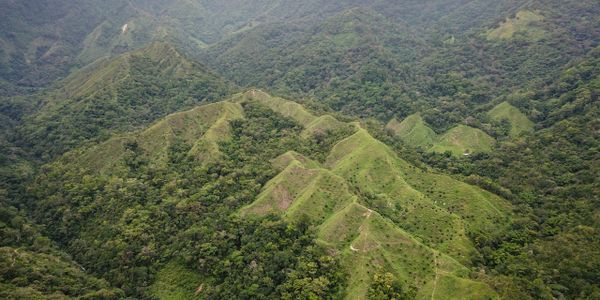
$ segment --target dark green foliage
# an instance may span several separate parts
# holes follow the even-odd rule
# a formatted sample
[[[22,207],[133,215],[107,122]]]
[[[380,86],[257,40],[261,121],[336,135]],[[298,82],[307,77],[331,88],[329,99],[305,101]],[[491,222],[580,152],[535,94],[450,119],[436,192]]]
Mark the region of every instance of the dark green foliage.
[[[427,162],[440,168],[467,175],[470,181],[512,200],[517,207],[518,220],[510,231],[488,236],[474,236],[483,255],[481,262],[493,272],[511,278],[511,282],[534,298],[541,298],[565,296],[569,298],[597,298],[600,290],[597,284],[600,241],[597,237],[600,224],[598,219],[600,186],[597,175],[600,171],[600,137],[598,133],[600,114],[597,103],[600,92],[598,73],[600,53],[596,48],[585,60],[569,69],[546,89],[535,94],[530,104],[544,114],[539,130],[534,134],[501,143],[496,152],[483,155],[476,155],[466,159],[457,159],[433,154],[425,157]]]
[[[103,70],[101,61],[73,73],[72,77],[41,92],[29,87],[48,86],[77,67],[83,67],[100,57],[117,55],[163,39],[210,65],[221,75],[242,86],[257,86],[287,97],[305,98],[316,107],[385,122],[394,117],[400,119],[417,112],[439,134],[460,123],[481,129],[500,142],[492,153],[456,158],[449,154],[426,153],[385,134],[377,122],[366,122],[370,132],[399,152],[401,157],[423,169],[430,165],[440,171],[452,173],[512,201],[516,208],[511,230],[471,236],[481,254],[474,264],[486,270],[485,280],[508,299],[599,299],[600,261],[599,113],[600,2],[575,0],[519,1],[515,0],[347,1],[319,0],[201,1],[134,0],[130,1],[42,1],[3,1],[0,6],[0,95],[0,118],[0,230],[2,234],[0,298],[48,298],[55,296],[90,298],[121,298],[121,291],[84,273],[54,242],[88,270],[133,297],[149,297],[156,272],[169,262],[182,262],[203,277],[203,295],[212,298],[322,298],[339,296],[343,280],[335,262],[313,243],[312,230],[305,224],[288,224],[274,217],[243,221],[234,216],[238,208],[251,202],[274,173],[269,160],[290,149],[322,162],[332,145],[350,132],[326,132],[309,139],[300,138],[302,126],[256,104],[245,104],[246,119],[231,122],[233,138],[220,144],[224,159],[202,166],[188,154],[192,146],[180,140],[170,146],[165,167],[131,142],[113,174],[97,174],[85,168],[72,153],[38,170],[36,160],[49,161],[85,143],[105,140],[115,132],[136,130],[172,112],[224,98],[235,89],[199,64],[180,59],[179,52],[163,44],[117,57],[127,62]],[[536,132],[513,137],[507,122],[491,120],[486,112],[505,100],[536,122]],[[414,297],[412,292],[384,273],[378,274],[369,294],[374,299]],[[489,32],[524,10],[541,16],[527,28],[505,39],[489,38]],[[45,227],[44,236],[25,216],[30,213]],[[34,173],[39,173],[28,191],[24,188]],[[98,84],[80,85],[86,78]],[[129,23],[129,32],[121,32],[124,24]],[[35,266],[48,272],[31,272]]]
[[[36,219],[47,226],[47,233],[62,245],[89,271],[104,278],[130,295],[140,296],[149,294],[154,275],[163,264],[172,260],[181,260],[206,279],[204,291],[210,298],[228,298],[235,295],[253,298],[335,297],[343,288],[343,279],[336,261],[314,245],[312,233],[307,226],[291,224],[272,218],[261,220],[241,220],[232,215],[243,205],[251,203],[262,187],[275,173],[268,161],[288,150],[297,148],[304,144],[299,138],[302,128],[298,124],[256,104],[245,104],[245,119],[231,122],[233,138],[221,144],[221,150],[225,156],[223,160],[200,167],[188,153],[191,146],[180,140],[169,147],[167,167],[157,166],[134,142],[127,143],[124,150],[127,154],[121,163],[125,168],[114,174],[93,174],[67,158],[44,167],[33,188],[36,200]]]
[[[479,113],[491,109],[490,103],[498,97],[503,97],[515,90],[541,85],[555,77],[573,60],[583,56],[598,43],[598,20],[588,15],[600,12],[600,7],[593,1],[532,1],[524,4],[517,1],[500,1],[428,1],[426,6],[417,2],[378,1],[363,4],[362,9],[355,3],[322,4],[336,6],[311,22],[287,22],[283,24],[263,24],[209,47],[204,56],[207,63],[226,77],[243,86],[258,86],[286,96],[315,98],[342,112],[363,117],[375,117],[386,122],[394,116],[402,118],[418,111],[438,134],[474,116],[488,124],[483,130],[493,135],[502,134],[507,130],[500,124],[491,124]],[[544,19],[538,26],[547,34],[540,41],[517,35],[513,39],[498,41],[486,39],[486,33],[506,18],[513,17],[520,10],[540,11]],[[536,110],[523,110],[531,117],[536,117]],[[422,20],[413,15],[414,11],[424,12]],[[432,15],[444,15],[441,21]],[[516,103],[520,107],[526,103]]]
[[[101,141],[107,138],[114,132],[129,131],[150,123],[171,113],[201,104],[220,100],[232,92],[233,87],[205,69],[199,64],[188,60],[168,44],[156,43],[138,51],[125,54],[112,60],[93,66],[91,71],[82,71],[71,77],[59,87],[48,93],[37,95],[37,98],[50,98],[44,100],[43,106],[23,121],[24,125],[19,130],[21,146],[32,149],[34,154],[44,160],[48,160],[89,140]]]
[[[11,206],[0,188],[0,298],[7,299],[44,299],[48,297],[62,298],[73,297],[81,297],[85,299],[119,299],[125,295],[121,291],[110,287],[106,281],[95,278],[86,273],[79,265],[63,252],[59,251],[51,240],[40,234],[39,228],[28,220],[23,213]]]
[[[373,276],[373,282],[369,290],[368,295],[369,299],[384,300],[390,299],[403,300],[414,299],[416,295],[415,291],[402,286],[394,277],[392,273],[378,273]]]

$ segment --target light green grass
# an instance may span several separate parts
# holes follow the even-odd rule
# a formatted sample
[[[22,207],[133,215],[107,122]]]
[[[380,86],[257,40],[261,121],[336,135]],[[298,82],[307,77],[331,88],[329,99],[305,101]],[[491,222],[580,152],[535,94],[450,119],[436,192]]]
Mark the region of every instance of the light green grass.
[[[533,132],[534,123],[530,120],[517,108],[513,106],[507,102],[503,102],[498,105],[488,112],[488,116],[494,120],[497,121],[507,120],[511,125],[510,136],[517,136],[524,132]]]
[[[425,123],[420,114],[414,114],[404,119],[401,123],[394,118],[387,124],[386,128],[402,139],[407,144],[414,147],[430,148],[437,139],[437,134],[429,127]]]
[[[139,147],[155,165],[165,163],[168,148],[175,140],[176,136],[183,139],[183,141],[193,146],[190,152],[202,163],[212,160],[217,159],[220,154],[217,142],[229,139],[229,121],[243,117],[243,110],[240,104],[226,101],[222,101],[197,107],[191,110],[172,114],[157,122],[145,130],[135,133],[116,136],[83,152],[80,158],[86,166],[93,170],[102,172],[112,170],[126,154],[125,143],[136,141]]]
[[[249,100],[257,101],[274,111],[286,117],[293,119],[304,127],[302,134],[302,136],[306,137],[325,132],[352,126],[349,124],[341,122],[330,115],[315,116],[301,105],[295,102],[276,97],[273,97],[259,90],[251,90],[243,94],[240,101]]]
[[[498,27],[487,32],[487,40],[504,40],[513,38],[515,34],[520,32],[526,34],[529,39],[534,40],[538,40],[545,35],[545,31],[542,29],[533,25],[536,22],[542,21],[544,18],[539,14],[535,12],[524,10],[518,12],[514,18],[510,18],[501,23]]]
[[[306,216],[313,222],[321,223],[334,212],[354,201],[355,196],[351,194],[344,180],[328,170],[322,168],[316,163],[294,152],[287,152],[273,161],[276,166],[287,162],[287,166],[276,177],[269,181],[255,201],[241,210],[242,215],[251,214],[279,213],[285,215],[288,219],[293,220]]]
[[[484,132],[482,130],[464,125],[458,125],[445,133],[440,137],[438,142],[429,150],[433,152],[443,153],[449,151],[456,156],[478,152],[490,152],[495,142],[494,138],[493,138]]]
[[[436,204],[429,198],[409,184],[406,180],[407,176],[403,169],[407,169],[408,164],[397,158],[391,149],[368,134],[364,129],[337,144],[333,149],[327,161],[328,166],[337,174],[345,178],[362,193],[373,197],[369,200],[371,208],[381,211],[404,229],[419,237],[428,244],[460,256],[465,260],[474,248],[466,236],[464,225],[458,216],[451,213]],[[424,176],[428,174],[420,174]]]
[[[155,281],[150,288],[151,294],[155,297],[162,300],[177,300],[200,299],[201,293],[199,292],[200,295],[196,295],[196,292],[203,284],[202,278],[195,272],[176,262],[170,262],[159,271],[157,272]]]
[[[294,152],[285,153],[273,161],[274,167],[282,171],[266,185],[256,201],[241,210],[241,215],[275,213],[289,220],[305,215],[318,227],[318,243],[340,254],[345,271],[349,276],[347,299],[365,299],[374,274],[382,271],[391,273],[402,282],[418,288],[420,294],[432,296],[434,288],[441,293],[433,296],[440,300],[445,292],[447,276],[457,283],[456,293],[465,295],[465,299],[477,299],[495,294],[484,284],[469,279],[469,270],[461,264],[470,262],[474,249],[466,231],[473,229],[482,231],[493,230],[502,226],[499,221],[505,221],[510,207],[503,200],[479,189],[445,176],[418,169],[397,157],[389,147],[374,138],[364,129],[358,128],[356,133],[338,142],[332,149],[323,166]]]
[[[318,242],[339,254],[346,272],[350,277],[347,293],[349,299],[364,299],[374,274],[381,271],[390,272],[398,279],[417,288],[421,294],[434,289],[444,291],[447,281],[457,283],[455,294],[475,299],[488,293],[483,284],[469,279],[465,265],[470,262],[474,248],[467,236],[468,231],[492,231],[505,223],[510,207],[501,199],[477,188],[441,175],[418,169],[398,157],[392,149],[376,139],[358,125],[339,122],[344,126],[353,126],[358,131],[336,143],[322,165],[292,151],[283,154],[272,161],[273,167],[280,172],[265,185],[255,201],[239,211],[242,216],[275,213],[292,222],[307,215],[317,229]],[[247,93],[236,96],[229,101],[219,102],[168,116],[147,129],[137,133],[115,137],[82,153],[77,160],[101,170],[107,170],[124,155],[124,143],[135,139],[154,164],[165,160],[168,146],[175,140],[175,133],[186,142],[194,145],[191,151],[199,151],[210,157],[218,157],[218,150],[205,152],[203,146],[229,138],[229,120],[243,117],[244,113],[239,101],[249,101]],[[191,275],[193,280],[188,282],[176,276],[187,273],[179,266],[170,264],[160,272],[152,289],[160,299],[189,299],[190,291],[200,286],[200,279]],[[304,124],[338,123],[326,117],[321,120],[295,104],[269,98],[264,101],[295,120],[304,120]]]

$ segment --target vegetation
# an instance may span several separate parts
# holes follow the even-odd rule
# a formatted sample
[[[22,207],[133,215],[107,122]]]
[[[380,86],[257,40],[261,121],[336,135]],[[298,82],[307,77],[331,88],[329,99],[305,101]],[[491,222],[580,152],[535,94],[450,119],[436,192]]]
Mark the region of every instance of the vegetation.
[[[531,121],[521,112],[515,107],[511,105],[507,102],[502,102],[493,108],[488,114],[491,119],[497,122],[508,122],[510,128],[509,135],[513,136],[517,136],[524,132],[533,132],[534,123]]]
[[[394,134],[400,137],[405,143],[414,147],[421,147],[426,149],[432,146],[437,140],[437,135],[432,129],[427,126],[419,114],[414,114],[399,122],[394,118],[387,123],[386,129],[390,130]]]
[[[50,159],[89,140],[101,141],[109,137],[112,132],[131,131],[142,125],[146,125],[170,113],[204,103],[219,100],[232,91],[232,86],[216,76],[206,71],[198,64],[188,60],[170,45],[159,43],[155,43],[138,51],[124,54],[112,60],[99,62],[70,76],[53,91],[44,93],[34,97],[41,98],[41,107],[25,118],[19,132],[22,146],[32,150],[33,154],[45,160]]]
[[[507,20],[498,26],[498,28],[491,30],[487,33],[487,39],[494,40],[509,39],[518,33],[522,34],[533,40],[537,40],[544,36],[544,31],[535,27],[535,23],[543,20],[543,16],[531,11],[523,10],[518,12],[515,17]]]
[[[588,0],[456,0],[402,1],[264,0],[254,1],[180,0],[80,1],[49,0],[43,1],[3,1],[0,8],[0,298],[17,299],[191,299],[366,299],[600,299],[599,144],[600,2]]]
[[[457,156],[464,155],[468,155],[475,152],[490,152],[495,141],[495,140],[484,132],[478,129],[463,125],[458,125],[442,135],[439,140],[430,150],[434,152],[443,153],[448,151]]]
[[[45,299],[49,298],[58,299],[78,298],[85,299],[118,299],[123,297],[124,293],[118,289],[111,288],[106,281],[91,276],[65,253],[57,249],[56,245],[49,239],[41,234],[37,226],[29,222],[26,216],[10,204],[3,190],[0,190],[0,241],[0,297],[7,299]]]

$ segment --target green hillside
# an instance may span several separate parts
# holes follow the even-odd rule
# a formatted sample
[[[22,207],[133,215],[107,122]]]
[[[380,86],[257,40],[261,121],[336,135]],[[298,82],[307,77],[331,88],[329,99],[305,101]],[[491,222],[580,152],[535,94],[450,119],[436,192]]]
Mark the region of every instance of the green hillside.
[[[389,130],[395,135],[399,136],[405,143],[414,147],[430,148],[437,140],[437,134],[430,128],[427,125],[419,114],[414,114],[405,118],[402,122],[398,122],[395,118],[389,121],[385,128]]]
[[[229,122],[243,116],[243,111],[239,104],[227,102],[218,102],[196,108],[192,110],[170,115],[144,130],[136,133],[122,135],[114,137],[104,142],[85,149],[85,153],[79,154],[70,153],[68,157],[72,155],[78,155],[83,165],[96,172],[113,171],[112,168],[116,166],[129,154],[143,153],[157,165],[166,164],[168,159],[168,151],[174,144],[183,142],[191,145],[188,154],[202,163],[213,160],[217,160],[220,154],[217,143],[226,141],[229,135]]]
[[[57,79],[68,75],[73,67],[85,66],[100,58],[109,57],[144,47],[148,44],[157,41],[170,42],[189,53],[196,52],[201,48],[243,28],[252,27],[252,20],[262,15],[278,2],[273,0],[249,1],[214,1],[178,0],[174,1],[152,0],[137,0],[125,1],[109,0],[100,2],[88,0],[80,1],[77,6],[66,0],[50,0],[42,2],[7,1],[0,4],[1,27],[5,29],[0,34],[0,78],[9,80],[24,86],[47,86]]]
[[[434,152],[442,153],[449,151],[456,156],[461,156],[465,154],[480,152],[488,152],[492,150],[495,140],[483,131],[475,128],[464,125],[459,125],[442,134],[436,143],[428,150]]]
[[[326,295],[333,297],[342,289],[345,276],[338,269],[339,261],[313,242],[312,231],[290,222],[269,218],[253,220],[239,219],[234,216],[239,208],[261,197],[260,188],[276,174],[269,161],[290,150],[302,151],[315,157],[329,145],[329,140],[341,134],[335,129],[325,130],[316,135],[303,133],[305,128],[294,120],[272,110],[265,103],[279,103],[278,107],[293,107],[289,101],[249,91],[226,100],[170,115],[143,130],[114,136],[104,142],[72,150],[45,167],[49,172],[39,176],[31,187],[36,199],[35,219],[49,226],[47,232],[76,258],[85,268],[102,275],[112,284],[120,286],[129,295],[171,297],[193,294],[201,285],[203,294],[210,298],[229,298],[245,294],[249,297],[281,298],[284,294],[294,298],[304,295],[321,298]],[[313,196],[307,195],[306,206],[322,199],[324,188],[315,182]],[[191,276],[201,281],[194,285],[189,281],[181,282],[172,269],[189,271]],[[247,272],[249,263],[260,269],[260,276]],[[337,176],[322,174],[335,185]],[[320,119],[303,108],[312,121]],[[294,271],[281,276],[282,267]],[[305,264],[318,266],[317,270],[304,268]],[[254,282],[256,289],[247,289],[248,282]],[[320,286],[319,292],[310,288],[315,284]],[[216,236],[226,232],[225,241]],[[225,251],[212,252],[212,246]],[[66,185],[73,187],[67,190],[58,187]],[[297,116],[293,109],[285,111]],[[227,274],[216,270],[232,270]],[[330,202],[341,201],[333,196]],[[239,261],[233,266],[228,262]],[[131,257],[123,261],[123,255]]]
[[[266,184],[254,202],[242,209],[241,215],[263,215],[271,213],[278,214],[291,221],[306,218],[317,226],[319,241],[324,245],[338,251],[350,277],[347,292],[348,299],[361,299],[366,297],[374,275],[379,272],[391,272],[396,279],[418,290],[419,298],[430,297],[434,289],[439,292],[438,297],[451,294],[450,289],[462,288],[475,291],[471,296],[475,299],[488,296],[496,297],[493,291],[483,283],[477,283],[464,276],[470,272],[460,262],[468,264],[475,250],[467,235],[499,230],[505,222],[510,208],[505,201],[490,193],[447,177],[420,170],[401,160],[385,145],[372,137],[363,129],[359,129],[356,133],[338,142],[333,148],[323,165],[293,152],[287,152],[272,162],[281,172]],[[292,115],[302,114],[306,118],[311,117],[305,111],[285,110]],[[466,292],[454,291],[457,298],[465,297]],[[437,283],[449,285],[438,290]]]
[[[507,102],[502,102],[496,106],[490,111],[488,112],[488,116],[492,119],[498,122],[505,120],[509,121],[510,127],[510,136],[517,136],[523,132],[532,132],[533,130],[534,123],[530,120],[518,109]]]
[[[7,299],[58,299],[81,298],[95,298],[114,299],[125,296],[122,291],[111,287],[108,282],[89,274],[66,253],[58,249],[52,241],[41,234],[38,226],[30,222],[24,214],[9,204],[2,189],[0,189],[0,236],[2,236],[0,243],[0,298]]]
[[[0,299],[600,299],[600,2],[596,0],[360,0],[79,0],[0,0]]]
[[[539,39],[544,36],[544,31],[534,24],[543,20],[543,16],[531,11],[524,10],[516,13],[516,17],[508,19],[499,25],[498,28],[491,30],[487,33],[487,38],[491,40],[503,40],[512,38],[516,33],[521,33],[534,40]]]
[[[329,131],[344,130],[342,129],[353,130],[354,125],[341,122],[329,115],[316,116],[307,111],[303,106],[295,102],[271,96],[259,90],[252,90],[245,93],[242,99],[249,100],[255,100],[265,105],[274,111],[286,117],[290,118],[303,125],[304,129],[302,133],[304,137],[325,133]]]
[[[404,288],[406,293],[421,298],[445,299],[452,289],[457,297],[467,295],[473,299],[498,296],[488,285],[470,277],[469,265],[477,254],[471,236],[501,230],[509,221],[510,207],[505,201],[490,193],[443,175],[421,170],[398,158],[393,151],[356,124],[347,124],[329,116],[318,116],[296,103],[253,90],[226,100],[170,115],[144,130],[115,136],[102,143],[72,151],[46,167],[47,173],[38,178],[32,190],[38,196],[36,218],[50,226],[52,236],[73,252],[82,264],[100,273],[129,266],[138,271],[142,268],[156,277],[147,288],[138,275],[134,281],[125,281],[125,293],[140,295],[150,293],[164,297],[186,297],[198,289],[207,294],[225,296],[237,285],[227,279],[246,275],[243,271],[223,277],[209,270],[222,267],[221,262],[234,260],[238,251],[264,251],[233,247],[231,253],[201,254],[214,240],[196,245],[192,237],[204,230],[193,225],[199,213],[206,219],[201,226],[231,226],[245,232],[259,230],[258,238],[271,229],[268,215],[280,215],[287,229],[306,224],[314,224],[315,249],[333,262],[320,266],[330,283],[345,277],[348,283],[324,286],[324,290],[340,289],[339,293],[349,299],[366,298],[381,276],[387,276]],[[99,245],[118,245],[119,252],[130,251],[136,255],[132,262],[121,262],[115,252],[105,253],[108,248]],[[179,281],[175,270],[188,273],[198,281]],[[197,262],[195,255],[224,257],[213,262]],[[276,267],[277,263],[265,258],[256,263],[262,266]],[[260,282],[254,295],[272,293]],[[286,289],[290,277],[277,279],[281,289]],[[115,284],[124,279],[109,275],[110,282]],[[291,243],[280,251],[297,251],[287,247],[298,247]],[[253,243],[251,236],[240,233],[248,243]],[[319,144],[318,140],[331,141],[326,148]],[[68,191],[55,188],[64,185],[72,186]],[[156,258],[156,262],[146,261],[147,254]],[[317,124],[322,124],[319,131],[309,131]],[[337,265],[339,272],[324,271]],[[312,240],[292,239],[293,243]],[[175,217],[179,223],[168,225]],[[105,236],[106,229],[115,233]]]
[[[140,50],[124,54],[113,59],[100,61],[73,74],[51,91],[34,96],[41,100],[41,108],[23,120],[24,125],[19,129],[23,145],[33,148],[34,153],[45,158],[50,158],[75,147],[88,140],[102,140],[107,138],[111,132],[128,131],[136,129],[170,113],[202,103],[213,102],[232,92],[232,86],[193,61],[189,60],[168,44],[154,43]]]

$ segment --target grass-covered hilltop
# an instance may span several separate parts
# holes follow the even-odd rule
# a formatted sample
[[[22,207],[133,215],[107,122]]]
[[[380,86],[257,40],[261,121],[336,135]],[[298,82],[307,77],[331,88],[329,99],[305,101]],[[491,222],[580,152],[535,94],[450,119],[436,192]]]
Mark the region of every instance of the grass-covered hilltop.
[[[600,2],[589,0],[115,0],[0,0],[0,299],[263,299],[486,300],[490,299],[559,300],[600,299]]]

